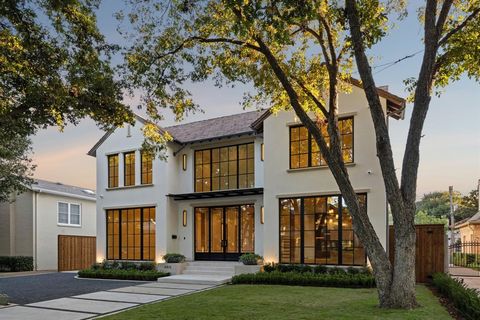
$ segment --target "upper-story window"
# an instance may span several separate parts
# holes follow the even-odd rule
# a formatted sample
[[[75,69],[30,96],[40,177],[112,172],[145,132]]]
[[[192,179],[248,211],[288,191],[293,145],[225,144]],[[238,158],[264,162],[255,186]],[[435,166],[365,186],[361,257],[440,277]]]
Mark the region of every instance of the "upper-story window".
[[[135,152],[127,152],[129,153],[124,153],[124,186],[130,186],[135,185]]]
[[[80,218],[81,213],[80,206],[79,204],[68,203],[62,202],[58,202],[58,224],[67,225],[79,226],[81,225]]]
[[[116,155],[109,155],[108,158],[108,187],[111,188],[118,187],[118,174],[119,176],[118,169],[118,154],[114,154]]]
[[[321,153],[317,144],[314,139],[308,131],[303,125],[290,127],[290,169],[325,166],[326,162]],[[353,117],[346,117],[338,120],[343,159],[345,163],[353,163]],[[322,132],[325,138],[327,145],[329,145],[329,139],[326,125],[322,127]]]
[[[151,153],[147,152],[141,152],[141,184],[152,184],[152,170],[153,156]]]
[[[200,192],[254,187],[254,143],[245,144],[209,149],[195,151],[195,192]]]

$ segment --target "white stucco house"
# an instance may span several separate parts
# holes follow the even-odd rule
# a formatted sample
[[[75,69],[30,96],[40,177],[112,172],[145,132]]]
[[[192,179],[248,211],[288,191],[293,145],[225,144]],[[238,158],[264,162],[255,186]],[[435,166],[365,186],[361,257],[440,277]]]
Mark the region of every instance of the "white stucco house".
[[[35,179],[34,183],[30,186],[28,190],[18,195],[14,195],[11,202],[0,203],[0,256],[32,256],[34,260],[34,270],[57,270],[58,264],[58,235],[85,236],[96,236],[96,217],[95,192],[88,189],[67,185],[61,183]]]
[[[162,128],[173,136],[174,140],[168,144],[166,161],[151,158],[140,151],[143,138],[141,130],[143,119],[139,116],[135,125],[116,129],[105,134],[89,152],[97,160],[97,260],[109,259],[122,260],[149,260],[161,262],[163,254],[177,252],[183,254],[190,260],[237,260],[242,253],[253,252],[263,256],[266,262],[299,263],[334,265],[366,265],[365,250],[354,234],[349,213],[331,173],[322,158],[315,143],[291,110],[272,115],[269,110],[254,111]],[[375,146],[375,134],[367,102],[360,84],[354,81],[353,92],[339,96],[339,113],[344,156],[351,180],[361,199],[367,203],[368,213],[382,243],[386,246],[388,227],[386,197]],[[406,100],[378,88],[386,118],[402,119]]]

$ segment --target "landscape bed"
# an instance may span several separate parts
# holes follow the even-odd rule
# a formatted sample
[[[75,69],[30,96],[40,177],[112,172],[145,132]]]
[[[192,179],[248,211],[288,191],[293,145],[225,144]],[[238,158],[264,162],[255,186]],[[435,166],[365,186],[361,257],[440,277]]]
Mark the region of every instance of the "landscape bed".
[[[90,278],[109,279],[128,280],[151,281],[156,281],[158,278],[170,275],[169,273],[156,271],[156,264],[152,262],[142,262],[138,263],[122,261],[103,261],[105,262],[93,264],[91,268],[78,271],[78,276],[81,278]]]

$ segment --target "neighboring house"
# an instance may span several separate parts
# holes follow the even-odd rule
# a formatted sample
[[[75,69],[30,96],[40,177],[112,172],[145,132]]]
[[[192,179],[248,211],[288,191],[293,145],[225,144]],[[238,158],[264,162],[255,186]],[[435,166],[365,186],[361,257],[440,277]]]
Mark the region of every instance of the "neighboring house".
[[[19,195],[14,196],[12,203],[0,203],[0,256],[33,256],[35,270],[56,270],[58,263],[58,235],[67,235],[96,236],[95,195],[94,191],[78,187],[66,185],[59,183],[36,179],[29,189]]]
[[[366,265],[365,249],[354,234],[348,208],[340,195],[339,188],[319,152],[316,144],[291,110],[272,115],[269,110],[249,112],[162,128],[173,136],[174,140],[167,145],[167,161],[155,160],[141,152],[143,119],[138,116],[135,125],[116,129],[104,135],[89,152],[97,161],[97,259],[142,260],[162,261],[163,254],[177,252],[184,254],[190,260],[237,260],[242,253],[253,252],[263,256],[267,262],[343,265]],[[375,133],[367,101],[359,83],[354,81],[353,92],[339,96],[339,114],[343,151],[351,181],[361,200],[367,203],[368,214],[381,242],[387,247],[387,202],[379,162],[376,156]],[[378,88],[386,118],[402,119],[406,100]]]
[[[480,211],[475,214],[471,217],[458,222],[455,224],[456,236],[457,242],[459,238],[462,243],[471,242],[480,242]],[[478,189],[480,193],[480,179],[478,182]],[[479,210],[480,210],[480,196],[478,200],[479,206]]]

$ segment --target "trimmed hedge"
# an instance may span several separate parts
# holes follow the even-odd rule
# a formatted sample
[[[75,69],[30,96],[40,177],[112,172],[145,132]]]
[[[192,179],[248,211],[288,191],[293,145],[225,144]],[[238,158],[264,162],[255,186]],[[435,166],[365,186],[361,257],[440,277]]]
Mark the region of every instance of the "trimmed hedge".
[[[33,262],[33,257],[27,256],[0,256],[0,271],[7,272],[33,271],[34,267]]]
[[[259,255],[252,253],[248,253],[244,254],[239,257],[239,261],[243,263],[245,265],[257,265],[259,261],[263,259],[263,257]]]
[[[375,280],[372,275],[362,274],[339,274],[316,274],[309,272],[300,273],[296,272],[285,272],[273,271],[271,272],[261,272],[254,274],[244,274],[235,276],[231,279],[233,284],[258,284],[281,285],[306,286],[331,287],[356,288],[370,288],[375,287]]]
[[[187,258],[183,255],[178,253],[168,253],[162,257],[166,263],[181,263],[185,261],[186,259]]]
[[[463,281],[453,278],[449,275],[442,273],[437,273],[433,275],[433,284],[441,294],[450,300],[465,319],[480,319],[480,299],[478,290],[466,287]]]
[[[316,265],[314,266],[302,264],[278,264],[272,263],[264,265],[264,271],[267,272],[275,272],[273,271],[282,272],[310,273],[319,274],[360,274],[371,275],[371,270],[365,267],[350,267],[346,268],[334,267],[328,267],[324,265]]]
[[[145,271],[141,271],[132,269],[128,270],[114,269],[86,269],[78,272],[78,276],[82,278],[92,278],[111,279],[130,280],[151,281],[155,281],[161,277],[167,276],[170,274],[168,273],[161,272],[149,270]]]

